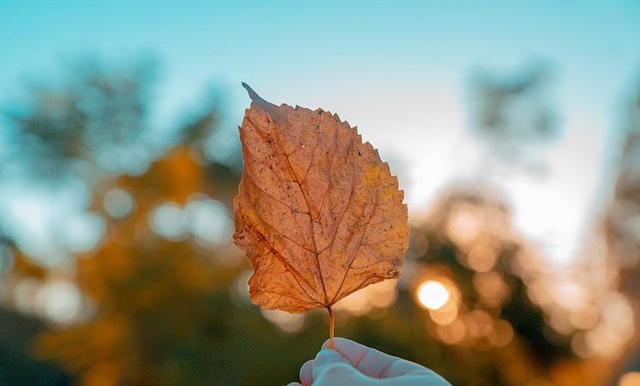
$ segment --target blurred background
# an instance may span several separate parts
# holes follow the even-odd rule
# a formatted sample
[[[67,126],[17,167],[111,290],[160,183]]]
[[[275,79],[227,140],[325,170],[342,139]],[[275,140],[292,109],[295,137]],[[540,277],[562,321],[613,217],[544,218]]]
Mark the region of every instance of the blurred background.
[[[326,311],[298,315],[260,310],[249,301],[246,284],[251,271],[244,256],[232,243],[233,224],[231,204],[242,168],[237,129],[249,100],[239,82],[246,81],[269,101],[337,112],[377,146],[400,179],[410,211],[411,240],[400,280],[371,285],[338,303],[336,333],[435,369],[457,386],[640,386],[640,3],[636,0],[601,2],[565,1],[481,2],[317,2],[115,1],[105,2],[0,0],[0,386],[283,385],[295,379],[301,364],[315,355],[327,334]]]

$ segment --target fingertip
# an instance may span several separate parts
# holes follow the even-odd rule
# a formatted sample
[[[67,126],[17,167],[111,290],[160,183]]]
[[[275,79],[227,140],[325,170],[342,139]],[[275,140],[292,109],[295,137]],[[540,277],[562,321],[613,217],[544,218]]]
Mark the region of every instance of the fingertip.
[[[349,339],[338,337],[334,337],[335,350],[337,351],[351,363],[352,365],[357,366],[359,362],[370,349],[370,348],[366,346],[356,342]],[[323,345],[323,349],[329,349],[330,340],[327,340]]]
[[[303,386],[300,383],[296,382],[292,382],[288,384],[286,385],[288,386]]]
[[[374,349],[354,341],[343,338],[334,338],[335,350],[353,366],[366,375],[373,377],[378,377],[380,372],[379,369],[391,366],[398,358]],[[324,344],[328,346],[328,341]]]
[[[302,386],[309,386],[312,384],[313,380],[313,372],[312,374],[314,360],[308,360],[308,361],[304,363],[300,370],[299,375]]]
[[[322,348],[318,353],[313,361],[313,367],[321,366],[328,362],[344,362],[345,359],[338,351],[327,348]]]
[[[349,344],[346,342],[349,342],[354,343],[354,342],[348,339],[340,337],[334,337],[333,340],[337,348],[338,344]],[[323,349],[330,348],[331,340],[333,339],[329,338],[323,343],[322,348]]]
[[[345,341],[349,341],[348,339],[340,337],[335,337],[334,336],[333,341],[336,346],[336,348],[339,343],[344,343]],[[325,349],[330,349],[331,347],[331,343],[332,339],[330,338],[323,343],[322,348]]]

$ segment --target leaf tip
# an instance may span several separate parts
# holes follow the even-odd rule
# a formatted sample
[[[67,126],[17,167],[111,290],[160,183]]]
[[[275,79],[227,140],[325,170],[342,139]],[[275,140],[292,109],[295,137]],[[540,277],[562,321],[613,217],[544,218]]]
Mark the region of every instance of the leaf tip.
[[[264,107],[275,107],[275,106],[258,95],[247,83],[243,82],[241,82],[241,84],[246,90],[252,102],[255,102]]]
[[[262,99],[247,83],[243,82],[240,82],[244,89],[245,88],[248,93],[250,98],[253,100],[258,100]]]

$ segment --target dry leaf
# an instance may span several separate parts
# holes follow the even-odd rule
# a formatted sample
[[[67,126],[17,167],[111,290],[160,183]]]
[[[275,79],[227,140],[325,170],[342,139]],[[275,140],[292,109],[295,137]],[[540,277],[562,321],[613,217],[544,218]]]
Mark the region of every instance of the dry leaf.
[[[347,295],[370,284],[397,277],[408,242],[407,209],[403,202],[403,192],[398,189],[397,178],[391,175],[388,165],[380,160],[378,153],[368,142],[364,144],[356,129],[329,112],[285,105],[277,106],[263,100],[244,83],[253,102],[246,112],[240,131],[244,163],[244,170],[238,193],[234,200],[236,227],[234,238],[237,245],[247,253],[255,271],[249,282],[251,299],[256,304],[268,309],[302,312],[314,308],[328,308],[332,320],[331,306]]]

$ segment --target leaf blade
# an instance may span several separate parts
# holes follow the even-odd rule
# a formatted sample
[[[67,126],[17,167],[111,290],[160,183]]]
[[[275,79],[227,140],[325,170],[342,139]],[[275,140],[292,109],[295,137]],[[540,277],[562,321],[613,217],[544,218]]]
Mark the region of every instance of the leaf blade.
[[[264,100],[248,86],[243,83],[253,101],[246,113],[240,131],[245,167],[238,194],[234,200],[236,219],[235,243],[248,255],[255,271],[249,282],[252,301],[266,308],[297,312],[320,307],[329,308],[343,297],[369,284],[397,276],[408,241],[407,209],[397,181],[371,144],[363,142],[356,129],[329,112],[285,105],[276,106]]]

